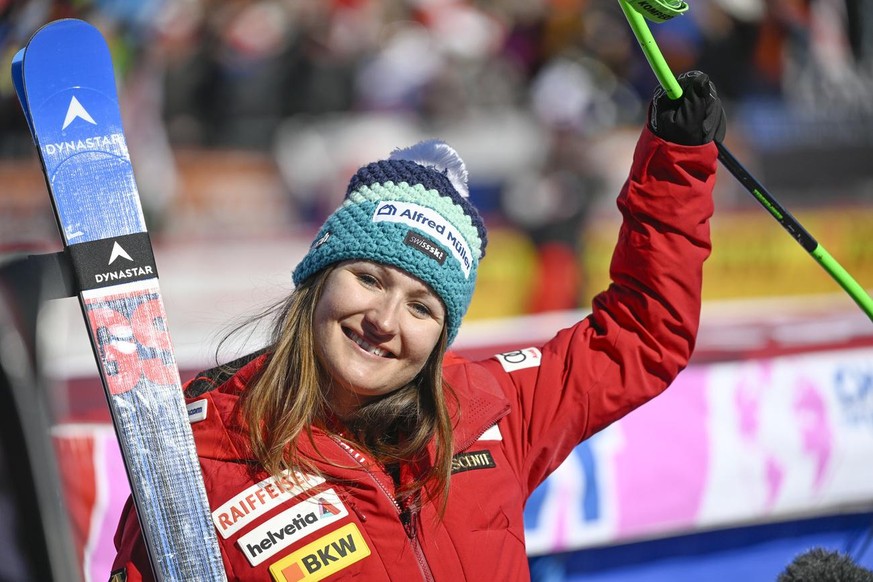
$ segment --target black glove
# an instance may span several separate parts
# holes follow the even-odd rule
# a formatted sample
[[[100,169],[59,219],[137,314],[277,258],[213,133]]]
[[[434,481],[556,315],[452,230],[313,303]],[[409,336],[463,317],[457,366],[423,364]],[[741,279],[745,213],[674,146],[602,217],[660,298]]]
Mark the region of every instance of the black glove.
[[[672,100],[661,86],[655,90],[649,110],[649,125],[653,133],[665,140],[682,145],[701,145],[714,140],[721,142],[724,138],[726,129],[726,120],[724,111],[715,87],[708,75],[699,71],[689,71],[676,78],[684,94],[678,99]]]

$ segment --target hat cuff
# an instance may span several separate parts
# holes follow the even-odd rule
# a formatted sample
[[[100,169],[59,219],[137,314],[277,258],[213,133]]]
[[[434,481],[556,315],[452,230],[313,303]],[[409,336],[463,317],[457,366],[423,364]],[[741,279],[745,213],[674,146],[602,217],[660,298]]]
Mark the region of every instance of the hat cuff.
[[[328,218],[316,237],[315,242],[293,273],[293,279],[297,286],[313,274],[334,263],[349,260],[368,260],[396,267],[414,276],[429,286],[442,301],[446,309],[446,324],[449,344],[455,339],[463,317],[469,306],[475,286],[478,262],[469,256],[469,265],[464,265],[464,253],[452,247],[446,239],[440,240],[426,223],[421,229],[404,221],[374,220],[378,207],[372,200],[355,204],[344,205]]]

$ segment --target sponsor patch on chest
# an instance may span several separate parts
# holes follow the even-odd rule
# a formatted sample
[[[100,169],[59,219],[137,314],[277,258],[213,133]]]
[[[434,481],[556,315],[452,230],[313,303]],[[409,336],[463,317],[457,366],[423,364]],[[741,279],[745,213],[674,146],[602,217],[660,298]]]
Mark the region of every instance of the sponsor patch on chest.
[[[204,420],[207,418],[208,400],[204,398],[187,404],[186,406],[188,415],[189,422],[193,424]]]
[[[279,505],[295,497],[324,482],[324,478],[295,472],[289,470],[284,472],[278,479],[271,476],[237,494],[213,512],[212,517],[215,526],[220,535],[226,539],[233,534]]]
[[[369,556],[371,552],[356,524],[350,523],[310,543],[289,555],[270,565],[269,569],[274,582],[318,581],[338,572]]]
[[[537,348],[533,347],[529,347],[520,350],[516,350],[499,354],[495,356],[501,364],[503,368],[506,372],[511,372],[528,368],[539,367],[542,361],[542,352]]]
[[[452,459],[452,474],[464,472],[472,470],[494,468],[496,465],[491,452],[487,450],[473,451],[457,454]]]
[[[258,565],[304,537],[337,521],[348,515],[348,511],[333,489],[328,489],[297,504],[277,515],[239,538],[238,545],[252,566]]]

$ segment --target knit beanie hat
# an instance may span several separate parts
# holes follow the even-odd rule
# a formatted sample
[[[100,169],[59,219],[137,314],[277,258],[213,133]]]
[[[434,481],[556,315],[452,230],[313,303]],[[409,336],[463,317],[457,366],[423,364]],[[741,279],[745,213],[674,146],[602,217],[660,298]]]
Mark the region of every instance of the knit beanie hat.
[[[441,299],[447,311],[446,323],[449,344],[455,339],[474,292],[479,261],[484,255],[487,239],[484,223],[468,198],[467,171],[457,152],[446,143],[438,140],[427,140],[407,148],[393,150],[388,160],[377,161],[359,169],[350,181],[344,201],[323,224],[307,254],[294,270],[293,279],[296,286],[326,266],[345,260],[364,259],[397,267],[425,282]]]

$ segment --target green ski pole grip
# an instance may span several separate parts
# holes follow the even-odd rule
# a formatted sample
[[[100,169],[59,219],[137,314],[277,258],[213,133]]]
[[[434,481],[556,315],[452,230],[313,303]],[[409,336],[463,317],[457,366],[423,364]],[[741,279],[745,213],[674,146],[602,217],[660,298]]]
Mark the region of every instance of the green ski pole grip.
[[[634,10],[649,20],[656,23],[662,23],[672,19],[685,13],[688,9],[688,4],[683,0],[626,0]]]
[[[678,99],[682,94],[682,90],[679,84],[659,49],[643,16],[626,0],[618,0],[619,3],[644,54],[659,82],[671,99]]]

